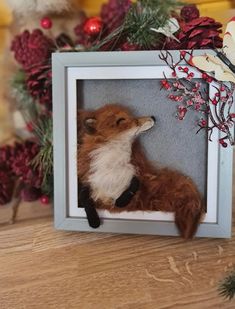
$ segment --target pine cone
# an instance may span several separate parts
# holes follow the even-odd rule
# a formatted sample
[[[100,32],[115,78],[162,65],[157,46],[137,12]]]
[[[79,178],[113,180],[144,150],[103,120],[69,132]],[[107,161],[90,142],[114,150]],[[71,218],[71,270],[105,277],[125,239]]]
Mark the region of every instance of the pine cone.
[[[0,205],[4,205],[10,202],[12,198],[14,187],[14,181],[11,172],[6,166],[2,165],[0,165]]]
[[[103,21],[108,33],[110,33],[111,32],[122,24],[127,13],[131,5],[131,1],[129,0],[109,0],[108,4],[103,4],[100,15]]]
[[[219,35],[223,31],[221,30],[222,24],[217,22],[213,19],[208,17],[200,17],[194,20],[181,24],[181,31],[178,36],[178,38],[180,41],[180,49],[189,49],[218,48],[222,48],[222,40]]]
[[[196,5],[192,4],[193,5],[188,5],[184,6],[181,10],[180,15],[184,20],[184,21],[188,22],[193,20],[197,18],[199,18],[200,14],[198,9]]]
[[[39,65],[27,70],[27,78],[26,82],[27,88],[32,97],[38,100],[41,104],[46,105],[47,109],[51,109],[52,103],[52,77],[51,66],[49,65]]]
[[[12,42],[11,49],[14,53],[15,59],[22,65],[24,69],[30,68],[40,63],[45,63],[50,57],[51,53],[55,50],[55,46],[52,40],[43,34],[42,30],[36,29],[31,33],[26,29],[22,34],[16,36]]]
[[[37,169],[32,166],[32,161],[38,153],[39,151],[39,145],[31,141],[27,141],[20,146],[16,152],[15,155],[14,159],[11,166],[13,173],[25,184],[36,188],[40,188],[42,181],[42,173],[37,167]]]
[[[15,148],[9,145],[5,145],[1,147],[0,148],[0,166],[4,165],[6,167],[9,169],[11,168],[11,164],[13,148]]]

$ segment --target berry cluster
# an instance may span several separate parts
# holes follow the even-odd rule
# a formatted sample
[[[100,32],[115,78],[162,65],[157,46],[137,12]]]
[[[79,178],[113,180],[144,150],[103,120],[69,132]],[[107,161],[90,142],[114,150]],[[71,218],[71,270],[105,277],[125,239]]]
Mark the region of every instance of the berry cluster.
[[[235,113],[230,113],[233,102],[233,94],[235,87],[232,83],[230,86],[218,81],[213,77],[204,72],[201,74],[201,78],[209,85],[213,82],[213,87],[216,91],[212,97],[208,91],[206,86],[206,89],[200,81],[193,80],[194,74],[190,69],[191,64],[190,62],[193,52],[181,51],[180,54],[179,61],[175,63],[170,51],[161,52],[160,59],[164,61],[172,71],[172,76],[174,80],[165,78],[161,83],[162,87],[171,93],[167,97],[173,101],[182,103],[177,108],[177,118],[182,121],[190,108],[204,115],[197,122],[199,128],[198,132],[202,129],[206,129],[209,133],[209,140],[211,140],[211,136],[214,129],[217,129],[222,132],[224,136],[218,141],[223,147],[227,147],[228,143],[224,140],[229,140],[230,144],[233,145],[234,141],[233,137],[230,131],[235,122]],[[182,61],[187,63],[189,67],[180,66]],[[205,117],[205,116],[210,119],[209,123]],[[198,68],[193,67],[194,71]]]

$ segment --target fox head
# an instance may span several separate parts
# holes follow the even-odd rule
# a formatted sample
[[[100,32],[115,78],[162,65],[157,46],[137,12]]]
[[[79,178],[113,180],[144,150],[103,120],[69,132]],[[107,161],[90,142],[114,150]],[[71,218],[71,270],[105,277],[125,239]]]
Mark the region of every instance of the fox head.
[[[95,111],[81,112],[78,118],[78,132],[80,129],[80,136],[86,136],[90,138],[95,139],[106,141],[114,139],[118,139],[123,138],[127,140],[132,140],[140,134],[148,130],[154,126],[155,121],[155,117],[152,116],[148,117],[140,117],[138,118],[134,117],[128,109],[124,107],[119,105],[110,104],[104,106],[100,108]]]

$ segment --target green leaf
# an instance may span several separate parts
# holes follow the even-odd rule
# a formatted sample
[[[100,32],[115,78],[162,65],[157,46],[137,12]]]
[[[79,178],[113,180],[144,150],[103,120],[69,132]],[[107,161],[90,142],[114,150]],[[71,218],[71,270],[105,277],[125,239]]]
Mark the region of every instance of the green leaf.
[[[227,299],[231,300],[235,295],[235,270],[234,268],[233,272],[226,277],[225,278],[221,283],[219,287],[219,292],[221,296]]]

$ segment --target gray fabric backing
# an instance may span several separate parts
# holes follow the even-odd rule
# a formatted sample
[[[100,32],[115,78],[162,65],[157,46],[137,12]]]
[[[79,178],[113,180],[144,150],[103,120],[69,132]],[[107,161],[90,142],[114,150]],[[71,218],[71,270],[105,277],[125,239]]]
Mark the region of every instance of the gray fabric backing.
[[[127,106],[131,108],[136,116],[147,116],[151,115],[155,116],[157,121],[155,127],[141,136],[141,142],[149,159],[156,162],[158,165],[170,167],[181,171],[192,178],[197,185],[201,193],[206,197],[207,143],[207,133],[202,131],[197,135],[195,134],[198,128],[196,124],[199,115],[195,111],[188,112],[185,119],[181,121],[175,118],[176,113],[177,103],[172,101],[167,98],[168,92],[164,90],[160,90],[160,85],[159,80],[94,80],[78,81],[77,85],[78,99],[78,107],[86,109],[95,109],[108,103],[119,103]]]

